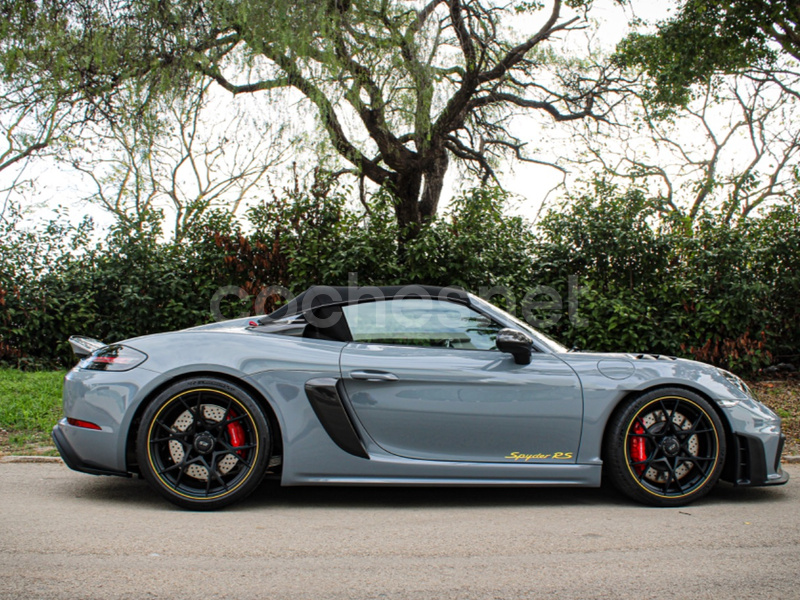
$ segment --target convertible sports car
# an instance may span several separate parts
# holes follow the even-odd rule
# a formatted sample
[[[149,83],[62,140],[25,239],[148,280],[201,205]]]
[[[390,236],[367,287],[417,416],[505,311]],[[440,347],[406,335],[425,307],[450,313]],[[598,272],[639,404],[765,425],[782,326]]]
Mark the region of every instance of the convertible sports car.
[[[239,500],[253,491],[268,474],[279,478],[283,485],[600,486],[602,474],[632,499],[657,506],[677,506],[702,498],[721,478],[741,486],[781,485],[789,479],[779,466],[783,439],[780,418],[753,397],[745,383],[733,374],[705,364],[659,355],[572,352],[480,298],[454,288],[407,286],[399,287],[313,287],[261,320],[239,319],[107,345],[88,338],[70,339],[81,361],[66,377],[63,403],[65,417],[52,430],[55,442],[68,467],[91,474],[128,476],[138,472],[169,501],[189,509],[215,509]]]

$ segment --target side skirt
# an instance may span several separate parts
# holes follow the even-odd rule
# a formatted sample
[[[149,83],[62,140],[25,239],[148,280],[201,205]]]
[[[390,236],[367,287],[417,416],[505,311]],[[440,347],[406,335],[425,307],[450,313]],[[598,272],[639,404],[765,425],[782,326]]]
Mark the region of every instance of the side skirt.
[[[297,474],[283,481],[284,486],[323,485],[362,486],[378,485],[405,486],[520,487],[600,487],[602,468],[598,465],[516,465],[476,463],[461,463],[409,460],[400,461],[386,460],[373,456],[370,464],[372,473],[356,474]]]

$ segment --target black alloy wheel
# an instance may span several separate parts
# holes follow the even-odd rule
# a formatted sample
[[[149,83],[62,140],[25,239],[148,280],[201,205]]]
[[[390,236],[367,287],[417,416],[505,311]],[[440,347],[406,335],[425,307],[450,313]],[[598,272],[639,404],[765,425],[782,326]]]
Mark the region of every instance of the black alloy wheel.
[[[680,388],[655,390],[640,396],[625,404],[610,420],[606,435],[604,452],[606,473],[618,489],[633,499],[656,506],[679,506],[695,501],[709,492],[719,479],[725,461],[725,433],[720,418],[707,401],[695,393]]]
[[[260,406],[247,391],[227,381],[214,378],[198,378],[179,382],[161,393],[145,411],[137,437],[137,457],[144,478],[168,500],[182,507],[197,510],[213,510],[240,500],[252,492],[263,479],[269,459],[271,439],[268,422]]]

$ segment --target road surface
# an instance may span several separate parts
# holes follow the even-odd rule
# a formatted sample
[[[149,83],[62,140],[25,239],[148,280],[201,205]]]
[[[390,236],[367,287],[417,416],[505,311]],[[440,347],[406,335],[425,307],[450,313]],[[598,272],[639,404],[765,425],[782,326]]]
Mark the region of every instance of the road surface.
[[[721,484],[708,499],[681,509],[655,509],[635,505],[609,491],[585,489],[280,488],[268,481],[246,502],[217,513],[191,513],[167,505],[140,480],[96,477],[75,473],[60,464],[0,464],[0,599],[68,598],[307,599],[397,599],[401,600],[571,598],[710,598],[800,598],[800,464],[787,467],[793,479],[784,487],[740,490]]]

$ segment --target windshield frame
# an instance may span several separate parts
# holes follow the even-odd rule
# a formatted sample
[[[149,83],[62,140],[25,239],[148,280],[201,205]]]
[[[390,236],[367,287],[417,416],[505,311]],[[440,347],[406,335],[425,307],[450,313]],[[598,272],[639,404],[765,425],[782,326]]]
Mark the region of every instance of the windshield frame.
[[[489,301],[469,293],[470,304],[478,310],[499,321],[511,326],[520,328],[533,339],[535,345],[544,351],[552,353],[568,353],[569,349],[511,314],[491,304]]]

